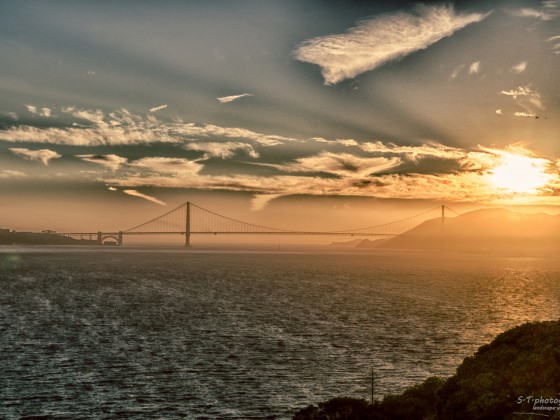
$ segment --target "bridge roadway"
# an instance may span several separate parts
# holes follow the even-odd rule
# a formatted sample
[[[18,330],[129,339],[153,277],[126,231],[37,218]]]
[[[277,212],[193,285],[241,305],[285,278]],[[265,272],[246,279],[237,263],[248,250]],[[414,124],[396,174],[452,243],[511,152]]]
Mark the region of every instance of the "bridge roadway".
[[[321,235],[326,236],[375,236],[379,237],[392,236],[396,236],[396,233],[366,233],[348,232],[326,231],[282,231],[260,232],[236,231],[191,231],[190,234],[227,235],[296,235],[317,236]],[[179,231],[161,232],[157,231],[135,232],[120,231],[116,232],[100,232],[56,232],[60,235],[67,236],[95,237],[101,234],[103,238],[113,237],[117,237],[120,235],[129,235],[133,236],[138,235],[185,235],[186,231]]]

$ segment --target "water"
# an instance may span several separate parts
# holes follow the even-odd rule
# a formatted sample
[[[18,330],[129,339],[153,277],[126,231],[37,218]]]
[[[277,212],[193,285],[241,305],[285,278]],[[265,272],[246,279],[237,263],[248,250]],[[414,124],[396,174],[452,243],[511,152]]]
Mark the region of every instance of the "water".
[[[463,359],[503,330],[528,321],[560,318],[560,260],[554,259],[364,253],[283,253],[150,251],[138,249],[80,250],[72,248],[3,248],[0,254],[0,417],[49,416],[53,418],[264,418],[290,418],[299,408],[340,395],[369,399],[371,366],[375,372],[377,397],[400,391],[433,375],[450,376]]]

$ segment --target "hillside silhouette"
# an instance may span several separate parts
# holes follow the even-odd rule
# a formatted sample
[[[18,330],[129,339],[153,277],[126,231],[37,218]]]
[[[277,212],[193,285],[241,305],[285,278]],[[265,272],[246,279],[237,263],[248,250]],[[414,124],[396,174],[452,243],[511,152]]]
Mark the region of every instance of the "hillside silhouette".
[[[50,231],[38,233],[30,232],[19,232],[8,229],[0,229],[0,245],[93,245],[97,244],[98,241],[81,239],[76,239],[55,233]]]
[[[560,215],[534,214],[524,214],[505,209],[483,209],[466,213],[454,218],[446,218],[444,222],[439,218],[426,221],[415,228],[393,238],[360,246],[379,247],[393,249],[411,249],[461,251],[465,252],[529,254],[548,254],[560,251]]]
[[[533,419],[545,417],[560,420],[560,320],[524,324],[502,333],[489,344],[480,347],[474,356],[466,358],[458,368],[456,374],[448,379],[428,378],[425,382],[409,388],[399,395],[389,395],[371,404],[364,400],[341,397],[304,408],[295,414],[294,420],[354,419],[367,420],[385,420],[394,419],[411,420],[430,419],[434,420]]]

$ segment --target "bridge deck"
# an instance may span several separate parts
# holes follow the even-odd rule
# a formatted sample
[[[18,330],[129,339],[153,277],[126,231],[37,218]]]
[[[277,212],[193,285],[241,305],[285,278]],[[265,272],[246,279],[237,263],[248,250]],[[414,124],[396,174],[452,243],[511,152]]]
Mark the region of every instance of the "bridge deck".
[[[190,234],[215,235],[295,235],[316,236],[320,235],[329,236],[395,236],[398,234],[390,233],[368,233],[346,232],[296,231],[263,232],[224,231],[191,231]],[[185,231],[167,232],[130,232],[122,231],[122,235],[185,235]],[[90,236],[97,235],[99,232],[61,232],[60,235],[73,236]],[[120,232],[106,232],[101,232],[104,236],[119,235]]]

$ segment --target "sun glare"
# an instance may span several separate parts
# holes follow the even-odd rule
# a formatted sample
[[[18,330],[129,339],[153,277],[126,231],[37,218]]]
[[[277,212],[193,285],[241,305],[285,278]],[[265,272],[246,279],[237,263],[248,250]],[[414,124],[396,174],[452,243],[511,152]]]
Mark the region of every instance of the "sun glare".
[[[499,166],[495,167],[491,176],[491,181],[493,185],[499,189],[514,193],[522,193],[531,194],[535,193],[551,179],[550,175],[546,173],[547,160],[506,152],[502,152],[500,158],[500,162]]]

